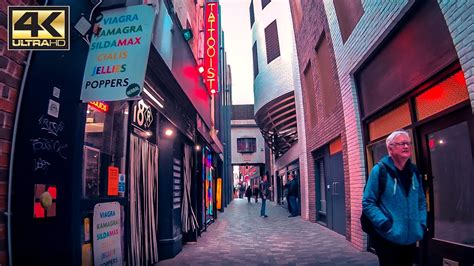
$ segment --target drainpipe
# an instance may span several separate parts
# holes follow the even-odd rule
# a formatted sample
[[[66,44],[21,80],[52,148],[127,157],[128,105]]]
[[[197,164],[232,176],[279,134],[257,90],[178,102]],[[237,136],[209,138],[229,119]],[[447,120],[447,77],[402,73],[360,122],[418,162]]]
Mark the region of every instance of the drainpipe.
[[[34,51],[30,51],[28,55],[21,83],[16,109],[15,118],[12,136],[12,143],[11,148],[9,168],[8,195],[7,202],[8,200],[8,208],[6,213],[4,213],[7,217],[7,223],[8,253],[9,265],[11,266],[13,265],[12,250],[12,242],[11,217],[12,213],[11,206],[12,186],[13,176],[13,170],[15,150],[16,144],[16,140],[20,110],[26,79],[30,65],[32,55]],[[47,6],[49,0],[45,0],[44,6]]]

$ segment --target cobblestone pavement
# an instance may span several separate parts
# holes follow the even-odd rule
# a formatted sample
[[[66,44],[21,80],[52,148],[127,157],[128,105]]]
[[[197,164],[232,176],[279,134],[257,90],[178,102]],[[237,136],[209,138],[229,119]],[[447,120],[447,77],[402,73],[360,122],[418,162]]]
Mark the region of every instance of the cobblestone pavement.
[[[261,201],[248,203],[246,199],[234,199],[226,209],[224,213],[219,213],[217,221],[208,227],[208,231],[203,233],[196,244],[185,244],[183,249],[175,258],[162,261],[156,265],[278,265],[378,265],[376,256],[368,252],[361,252],[352,247],[350,243],[342,236],[318,224],[303,220],[300,216],[292,218],[288,217],[289,213],[281,207],[267,201],[267,212],[268,218],[260,218],[260,211]]]

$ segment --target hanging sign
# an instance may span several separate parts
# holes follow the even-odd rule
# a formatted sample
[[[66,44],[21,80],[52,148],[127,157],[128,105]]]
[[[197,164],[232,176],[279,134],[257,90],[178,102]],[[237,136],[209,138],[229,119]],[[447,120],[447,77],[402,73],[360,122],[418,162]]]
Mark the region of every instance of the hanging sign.
[[[81,100],[85,102],[96,101],[110,101],[123,100],[137,97],[142,91],[146,70],[151,41],[151,38],[155,15],[153,7],[145,5],[139,5],[104,11],[96,23],[96,28],[100,28],[92,37],[90,44],[83,80],[81,95]]]
[[[100,203],[95,205],[93,217],[93,243],[94,265],[122,265],[121,232],[121,221],[120,204],[117,202],[111,202],[107,203]]]
[[[218,87],[219,55],[219,2],[207,2],[205,8],[205,23],[206,27],[204,39],[205,43],[204,60],[204,65],[205,71],[204,76],[204,80],[210,94],[218,93]]]

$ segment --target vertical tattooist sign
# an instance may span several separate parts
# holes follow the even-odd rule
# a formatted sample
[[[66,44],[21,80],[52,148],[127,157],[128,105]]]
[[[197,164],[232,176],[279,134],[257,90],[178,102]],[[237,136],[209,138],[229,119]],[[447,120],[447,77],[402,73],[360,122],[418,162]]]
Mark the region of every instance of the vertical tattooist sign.
[[[218,92],[218,75],[219,65],[218,67],[219,59],[219,2],[207,2],[205,9],[205,26],[206,24],[205,37],[204,66],[205,70],[204,79],[209,92],[213,94]]]
[[[153,7],[145,5],[138,5],[124,8],[103,11],[96,22],[96,28],[97,26],[101,29],[93,35],[91,41],[84,74],[81,95],[81,100],[85,102],[94,101],[110,101],[123,100],[137,97],[142,91],[146,70],[155,15]]]

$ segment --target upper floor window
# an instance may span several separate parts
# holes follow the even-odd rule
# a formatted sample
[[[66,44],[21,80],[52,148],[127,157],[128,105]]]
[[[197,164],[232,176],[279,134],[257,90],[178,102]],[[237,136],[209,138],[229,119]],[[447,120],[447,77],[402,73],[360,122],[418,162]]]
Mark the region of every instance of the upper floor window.
[[[237,152],[242,153],[252,153],[256,152],[256,138],[238,138],[237,141]]]
[[[264,31],[265,31],[266,50],[267,56],[267,63],[269,63],[275,59],[280,56],[280,52],[279,41],[278,33],[277,24],[276,20],[275,20],[267,26]]]
[[[254,12],[253,0],[252,0],[250,4],[249,11],[250,17],[250,19],[251,29],[255,21]]]
[[[262,9],[263,9],[272,1],[270,0],[261,0],[262,5]]]
[[[364,12],[363,6],[362,5],[361,0],[353,0],[349,1],[345,0],[333,0],[334,5],[342,37],[343,43],[345,43],[349,37],[362,16]]]
[[[255,79],[259,72],[258,63],[257,45],[257,43],[256,41],[253,45],[252,49],[253,55],[253,65],[254,75],[254,79]]]

